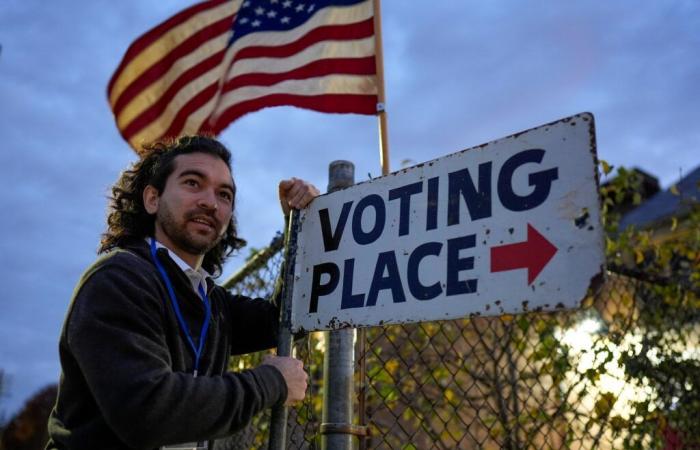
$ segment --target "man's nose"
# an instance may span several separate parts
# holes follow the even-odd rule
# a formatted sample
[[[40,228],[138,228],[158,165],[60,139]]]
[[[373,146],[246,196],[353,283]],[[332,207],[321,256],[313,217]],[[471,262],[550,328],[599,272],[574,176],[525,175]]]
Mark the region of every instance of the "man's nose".
[[[198,200],[198,206],[203,209],[210,210],[217,210],[218,206],[217,200],[215,192],[208,190],[203,190]]]

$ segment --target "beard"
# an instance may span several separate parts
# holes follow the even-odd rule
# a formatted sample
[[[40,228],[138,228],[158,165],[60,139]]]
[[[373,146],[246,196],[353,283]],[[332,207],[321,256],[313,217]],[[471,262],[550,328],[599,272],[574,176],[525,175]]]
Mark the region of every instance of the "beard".
[[[223,238],[224,234],[220,232],[221,226],[220,222],[212,215],[201,210],[187,211],[180,222],[165,204],[162,205],[157,214],[157,219],[164,233],[175,246],[190,254],[197,255],[204,255],[216,246]],[[187,223],[194,218],[204,216],[214,224],[214,233],[208,235],[190,232],[187,228]]]

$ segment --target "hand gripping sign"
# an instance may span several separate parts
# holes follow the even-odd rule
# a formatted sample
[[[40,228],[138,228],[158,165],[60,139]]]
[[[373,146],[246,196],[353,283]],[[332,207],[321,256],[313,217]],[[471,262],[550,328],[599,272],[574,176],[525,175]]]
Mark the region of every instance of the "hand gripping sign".
[[[490,315],[577,307],[591,283],[603,273],[603,236],[600,219],[593,115],[584,113],[447,156],[316,198],[300,218],[293,293],[292,330],[317,330],[458,318],[471,315]]]

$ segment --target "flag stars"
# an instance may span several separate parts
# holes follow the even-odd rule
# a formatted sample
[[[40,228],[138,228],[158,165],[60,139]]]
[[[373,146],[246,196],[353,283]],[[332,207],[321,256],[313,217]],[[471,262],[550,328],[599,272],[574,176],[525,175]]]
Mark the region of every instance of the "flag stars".
[[[279,0],[270,0],[270,3],[273,4],[278,4],[279,2]]]
[[[261,25],[261,21],[257,19],[252,22],[251,21],[251,26],[254,27],[259,27]]]
[[[245,17],[243,17],[238,20],[238,22],[241,24],[245,24],[249,22],[249,18]]]
[[[269,18],[275,18],[277,16],[277,12],[273,10],[269,10],[271,11],[268,11],[267,16]]]
[[[302,3],[298,5],[297,6],[295,9],[296,12],[300,12],[304,10],[305,6],[306,5]]]
[[[250,6],[250,2],[251,1],[248,0],[244,1],[241,7],[244,8],[245,8]]]
[[[289,24],[291,19],[287,16],[285,16],[281,18],[280,21],[282,24]]]
[[[292,1],[290,0],[285,0],[282,4],[283,8],[288,8],[292,6]]]
[[[255,9],[255,14],[259,16],[263,15],[265,13],[265,9],[261,7],[259,7]]]
[[[313,12],[315,8],[315,4],[311,4],[308,9],[307,12],[309,13]]]

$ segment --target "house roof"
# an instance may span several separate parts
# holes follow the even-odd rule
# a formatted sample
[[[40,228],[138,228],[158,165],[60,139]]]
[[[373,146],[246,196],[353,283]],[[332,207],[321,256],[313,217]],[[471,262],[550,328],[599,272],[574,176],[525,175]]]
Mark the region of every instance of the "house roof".
[[[636,228],[644,228],[658,222],[673,216],[681,216],[689,210],[691,206],[700,204],[700,165],[684,177],[675,185],[679,194],[675,194],[669,189],[659,192],[648,200],[623,216],[620,222],[620,228],[623,229],[633,224]]]

